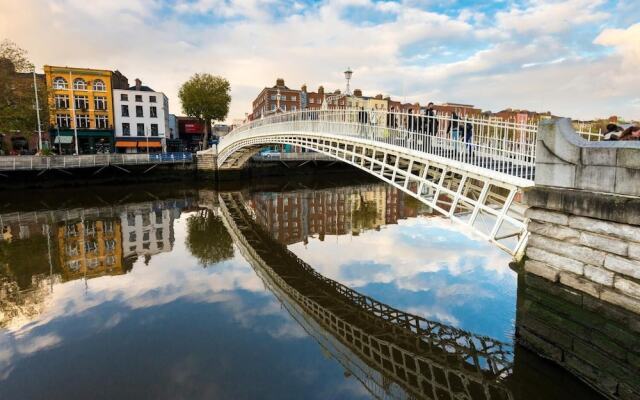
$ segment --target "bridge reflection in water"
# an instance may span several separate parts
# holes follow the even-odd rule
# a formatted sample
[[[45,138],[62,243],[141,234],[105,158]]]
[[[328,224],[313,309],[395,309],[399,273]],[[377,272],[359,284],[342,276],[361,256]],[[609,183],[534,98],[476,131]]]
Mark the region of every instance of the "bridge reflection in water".
[[[527,362],[532,358],[520,348],[519,375],[514,375],[513,346],[488,337],[477,335],[396,309],[357,292],[320,274],[277,241],[255,220],[255,215],[240,193],[225,193],[220,195],[221,217],[238,248],[264,282],[290,313],[320,345],[342,364],[349,374],[355,376],[375,398],[476,399],[509,399],[530,397],[519,392],[535,390],[536,378]],[[574,383],[569,390],[591,397],[582,387]]]

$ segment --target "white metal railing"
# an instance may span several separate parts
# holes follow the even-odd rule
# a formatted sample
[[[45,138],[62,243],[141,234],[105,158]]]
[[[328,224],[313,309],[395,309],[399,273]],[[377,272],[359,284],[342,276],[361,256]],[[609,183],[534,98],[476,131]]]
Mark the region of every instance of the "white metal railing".
[[[29,170],[64,169],[75,168],[98,167],[112,165],[133,165],[156,164],[188,163],[192,161],[192,153],[157,153],[155,154],[109,154],[54,156],[4,156],[0,157],[0,171]]]
[[[252,157],[254,161],[321,161],[336,160],[332,157],[321,153],[315,152],[272,152],[265,154],[259,154]]]
[[[326,134],[372,141],[417,152],[429,154],[528,180],[534,179],[537,125],[498,121],[492,121],[480,118],[455,118],[449,115],[428,116],[405,113],[348,109],[340,110],[308,110],[279,114],[247,123],[237,128],[222,139],[218,147],[220,162],[236,149],[232,146],[240,140],[249,139],[262,134],[282,134],[295,133]]]

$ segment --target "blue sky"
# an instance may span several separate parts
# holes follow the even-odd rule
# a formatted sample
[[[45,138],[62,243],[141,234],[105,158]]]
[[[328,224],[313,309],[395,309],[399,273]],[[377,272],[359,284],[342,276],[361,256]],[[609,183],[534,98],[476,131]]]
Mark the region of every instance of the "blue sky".
[[[630,119],[640,119],[640,1],[573,0],[467,1],[419,0],[378,1],[366,0],[290,1],[268,0],[61,0],[55,1],[33,0],[14,1],[2,0],[0,4],[0,38],[9,38],[28,50],[36,65],[49,64],[118,69],[132,80],[138,77],[153,88],[168,94],[174,112],[181,113],[176,94],[180,84],[196,72],[209,72],[227,77],[231,81],[233,99],[229,119],[243,117],[259,90],[282,76],[290,87],[299,88],[303,83],[315,90],[320,84],[331,90],[345,87],[341,72],[349,65],[354,71],[353,85],[368,94],[384,93],[407,101],[465,102],[495,111],[508,107],[546,111],[577,118],[605,117],[614,113]]]

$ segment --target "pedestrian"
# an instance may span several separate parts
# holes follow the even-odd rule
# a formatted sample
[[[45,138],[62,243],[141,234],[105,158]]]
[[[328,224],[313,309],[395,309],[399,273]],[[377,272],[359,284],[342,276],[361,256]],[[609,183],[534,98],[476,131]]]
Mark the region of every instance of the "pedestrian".
[[[630,126],[622,132],[619,138],[619,140],[624,141],[633,141],[640,140],[640,126]]]
[[[608,141],[616,141],[620,139],[620,133],[622,130],[622,128],[615,124],[611,123],[606,126],[607,131],[605,133],[603,137],[603,140]]]
[[[438,132],[438,122],[436,112],[434,108],[434,102],[429,102],[427,108],[426,112],[427,124],[427,134],[432,135],[436,135]]]
[[[466,149],[469,156],[473,156],[473,146],[472,142],[473,136],[473,125],[469,122],[465,124],[464,135],[464,141],[466,144]]]
[[[450,123],[448,127],[447,132],[450,133],[452,141],[453,140],[458,140],[459,136],[460,127],[459,126],[460,122],[460,118],[455,110],[452,114]]]

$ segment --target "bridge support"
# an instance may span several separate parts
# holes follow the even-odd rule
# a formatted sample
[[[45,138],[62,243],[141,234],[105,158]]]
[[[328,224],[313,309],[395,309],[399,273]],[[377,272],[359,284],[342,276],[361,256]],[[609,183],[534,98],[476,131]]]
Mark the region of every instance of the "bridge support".
[[[537,139],[536,186],[525,191],[524,201],[530,207],[527,211],[529,236],[526,252],[525,271],[554,282],[561,296],[576,299],[578,308],[585,308],[590,304],[599,302],[629,317],[625,320],[640,330],[640,183],[640,143],[626,142],[585,142],[574,133],[568,120],[555,120],[541,124]],[[588,374],[585,365],[599,365],[584,355],[577,359],[575,353],[583,342],[575,341],[571,338],[559,345],[560,335],[553,334],[555,328],[537,325],[532,329],[525,329],[525,341],[538,352],[566,366],[572,371],[581,370],[578,375],[606,394],[620,396],[623,392],[617,383],[598,374]],[[640,367],[638,354],[621,351],[622,362]],[[587,337],[580,340],[596,340],[599,336],[584,325],[575,325]],[[564,310],[564,315],[575,319],[576,312]],[[608,358],[605,352],[601,359]],[[590,356],[597,357],[596,351]],[[636,339],[634,346],[640,345]]]

